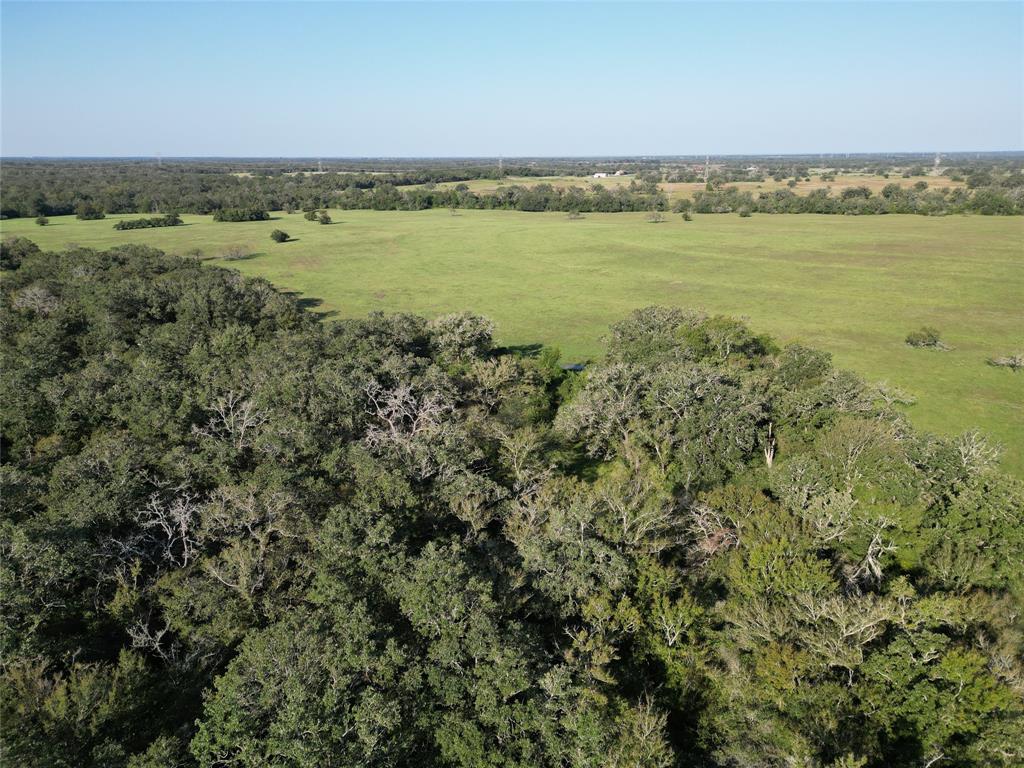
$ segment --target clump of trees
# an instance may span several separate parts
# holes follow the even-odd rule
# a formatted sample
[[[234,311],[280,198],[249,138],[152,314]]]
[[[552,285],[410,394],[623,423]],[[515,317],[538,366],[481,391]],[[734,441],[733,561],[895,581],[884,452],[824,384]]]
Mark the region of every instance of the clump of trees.
[[[75,209],[76,217],[81,220],[99,220],[105,218],[105,214],[101,207],[91,202],[82,202],[77,205]]]
[[[304,218],[309,221],[316,222],[322,224],[331,224],[332,220],[329,214],[326,210],[320,210],[312,209],[314,210],[309,210],[304,213]]]
[[[29,766],[406,765],[481,766],[1015,766],[1023,759],[1024,486],[997,469],[997,453],[978,433],[942,437],[915,432],[878,392],[813,349],[778,344],[734,319],[669,308],[640,309],[609,330],[606,359],[579,372],[563,370],[553,349],[533,356],[496,348],[490,322],[466,312],[434,319],[382,314],[324,324],[265,282],[140,247],[43,253],[23,239],[2,245],[0,399],[2,450],[0,738],[7,762]]]
[[[269,215],[267,211],[259,208],[248,207],[250,208],[225,208],[214,211],[213,217],[214,221],[221,222],[237,222],[260,221],[269,220]]]
[[[177,214],[172,213],[163,216],[134,219],[126,219],[118,221],[114,226],[114,230],[129,230],[164,227],[177,226],[184,224],[182,220]]]

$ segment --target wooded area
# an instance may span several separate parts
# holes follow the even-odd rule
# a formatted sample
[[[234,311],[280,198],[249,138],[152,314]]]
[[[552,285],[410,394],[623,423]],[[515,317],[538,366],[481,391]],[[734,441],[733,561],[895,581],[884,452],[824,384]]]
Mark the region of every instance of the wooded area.
[[[2,474],[2,753],[5,764],[31,766],[503,765],[530,766],[1013,766],[1024,761],[1021,599],[1024,594],[1024,484],[995,470],[996,454],[976,432],[949,439],[915,432],[880,390],[831,365],[829,355],[800,346],[783,347],[734,319],[656,306],[637,311],[610,328],[606,359],[579,372],[564,371],[553,348],[496,348],[490,321],[474,315],[385,315],[323,323],[266,282],[138,246],[45,253],[23,238],[3,243]]]
[[[108,213],[209,213],[228,221],[247,220],[271,210],[315,210],[325,208],[389,210],[420,210],[432,208],[510,209],[524,211],[607,212],[666,210],[718,213],[736,212],[850,214],[912,213],[926,215],[965,213],[1008,215],[1024,213],[1024,160],[1016,153],[971,154],[945,156],[942,172],[912,186],[900,186],[899,179],[924,175],[931,157],[874,155],[835,157],[726,157],[704,160],[677,158],[566,160],[459,161],[373,160],[306,163],[299,161],[129,161],[17,160],[4,162],[0,177],[4,190],[2,214],[4,218],[66,215],[84,210]],[[834,192],[819,188],[800,193],[797,183],[809,179],[815,164],[817,177],[826,181],[845,171],[892,181],[877,194],[866,185]],[[537,177],[537,184],[508,183],[491,192],[473,192],[465,182],[477,179],[504,179],[510,177]],[[690,199],[675,200],[659,185],[700,181],[705,188]],[[780,182],[790,178],[793,188],[750,191],[729,185],[770,180]],[[627,185],[607,186],[606,176],[617,169],[629,176]],[[551,184],[542,177],[556,175],[567,177],[566,183]]]

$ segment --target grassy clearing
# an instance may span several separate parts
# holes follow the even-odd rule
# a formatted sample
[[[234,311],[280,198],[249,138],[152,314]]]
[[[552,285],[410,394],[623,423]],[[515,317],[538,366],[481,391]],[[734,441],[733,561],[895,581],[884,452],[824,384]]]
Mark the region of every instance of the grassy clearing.
[[[568,361],[601,354],[600,338],[609,324],[639,306],[670,303],[740,316],[785,342],[798,341],[831,351],[838,364],[905,389],[920,400],[907,411],[919,427],[950,433],[978,426],[1005,446],[1005,468],[1024,477],[1024,375],[987,366],[985,360],[1024,348],[1024,218],[880,216],[698,216],[688,224],[675,215],[663,224],[647,224],[644,214],[591,214],[575,222],[560,214],[433,210],[417,212],[330,211],[336,224],[325,226],[305,221],[301,215],[276,214],[268,222],[216,223],[206,216],[183,216],[183,227],[117,232],[112,227],[119,217],[83,222],[70,217],[54,217],[50,226],[38,227],[30,220],[2,221],[3,235],[26,235],[50,250],[70,242],[100,248],[133,241],[180,253],[196,246],[212,257],[235,243],[249,245],[254,257],[223,263],[319,302],[319,309],[353,317],[373,310],[412,311],[431,315],[465,308],[496,320],[501,342],[514,343],[546,342],[560,347]],[[940,328],[951,352],[912,349],[902,342],[907,333],[924,325]],[[296,239],[279,245],[268,234],[279,227]]]
[[[792,188],[795,193],[803,194],[820,189],[830,189],[834,195],[840,195],[846,188],[867,187],[876,195],[888,184],[895,183],[907,188],[922,180],[934,189],[963,187],[965,182],[955,182],[941,176],[915,176],[907,178],[897,175],[886,178],[877,175],[859,174],[849,174],[837,175],[834,180],[822,181],[820,174],[812,174],[809,181],[802,181]],[[628,186],[637,178],[634,174],[619,177],[611,176],[598,179],[592,177],[565,176],[529,177],[511,176],[501,180],[489,179],[477,179],[464,182],[445,182],[438,184],[437,188],[451,188],[464,183],[472,192],[480,194],[492,193],[503,187],[518,185],[529,187],[544,184],[566,188],[573,186],[587,188],[594,184],[599,184],[610,190]],[[705,188],[704,182],[662,182],[658,187],[672,199],[692,197],[694,193]],[[759,182],[730,182],[723,185],[756,194],[780,189],[789,189],[788,180],[777,182],[769,178]],[[408,185],[409,190],[424,185]]]

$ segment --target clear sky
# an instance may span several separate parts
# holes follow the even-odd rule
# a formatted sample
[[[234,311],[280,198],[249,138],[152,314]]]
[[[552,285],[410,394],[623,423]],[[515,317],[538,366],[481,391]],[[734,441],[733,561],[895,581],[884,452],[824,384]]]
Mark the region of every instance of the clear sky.
[[[4,155],[201,156],[480,156],[997,150],[1024,150],[1024,3],[569,3],[106,3],[2,2],[2,6],[2,75],[0,152]]]

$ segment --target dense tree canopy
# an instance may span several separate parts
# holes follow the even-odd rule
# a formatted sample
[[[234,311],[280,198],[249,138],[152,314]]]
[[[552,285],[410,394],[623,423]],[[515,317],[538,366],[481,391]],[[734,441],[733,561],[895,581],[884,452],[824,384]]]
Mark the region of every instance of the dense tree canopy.
[[[639,310],[609,330],[607,358],[580,373],[563,371],[551,348],[532,355],[495,347],[491,323],[468,313],[433,319],[383,314],[326,324],[266,283],[140,247],[46,253],[23,240],[3,244],[2,454],[0,726],[4,764],[28,766],[827,766],[1020,765],[1024,759],[1024,625],[1024,486],[995,470],[995,452],[974,432],[951,439],[916,433],[879,392],[809,348],[778,345],[735,320],[662,307]]]

